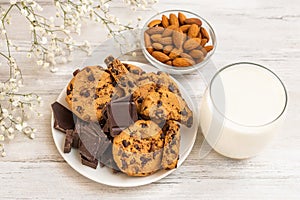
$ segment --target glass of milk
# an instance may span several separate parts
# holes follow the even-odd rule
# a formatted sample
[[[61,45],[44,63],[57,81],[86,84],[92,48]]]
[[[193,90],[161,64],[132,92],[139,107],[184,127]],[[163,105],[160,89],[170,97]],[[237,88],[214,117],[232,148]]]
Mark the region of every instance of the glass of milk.
[[[283,121],[287,105],[287,92],[284,85],[277,75],[268,69],[260,65],[246,62],[242,62],[229,65],[220,70],[214,75],[204,95],[200,108],[200,125],[206,140],[214,150],[223,155],[231,158],[240,159],[248,158],[257,155],[270,141],[274,136],[280,127]]]

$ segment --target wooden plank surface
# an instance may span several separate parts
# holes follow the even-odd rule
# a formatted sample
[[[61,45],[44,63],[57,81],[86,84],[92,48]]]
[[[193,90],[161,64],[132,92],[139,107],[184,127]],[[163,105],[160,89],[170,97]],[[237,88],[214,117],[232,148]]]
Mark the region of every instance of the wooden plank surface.
[[[23,91],[34,91],[42,96],[44,103],[40,110],[44,116],[38,119],[33,117],[30,122],[38,129],[37,138],[33,140],[29,140],[21,135],[6,145],[7,157],[0,159],[0,199],[94,199],[205,199],[300,199],[300,136],[299,132],[300,110],[300,65],[300,13],[300,4],[297,0],[255,1],[224,1],[220,0],[204,1],[192,1],[174,0],[172,1],[161,1],[149,10],[129,14],[122,7],[120,1],[114,4],[113,10],[125,20],[139,16],[143,16],[143,21],[157,12],[169,9],[181,9],[194,11],[208,20],[213,26],[217,34],[218,42],[218,47],[212,59],[213,64],[218,68],[237,61],[250,61],[259,63],[268,67],[277,73],[285,83],[289,94],[289,102],[286,122],[281,132],[267,149],[256,157],[246,160],[230,160],[212,151],[205,159],[199,159],[199,148],[203,140],[201,133],[198,134],[196,143],[190,155],[181,167],[166,178],[149,185],[133,188],[114,188],[96,183],[82,176],[75,171],[65,162],[56,149],[51,135],[50,122],[51,113],[50,106],[71,77],[71,73],[88,57],[83,53],[75,53],[73,62],[63,65],[58,65],[58,73],[52,73],[46,70],[36,70],[33,61],[28,60],[22,52],[14,52],[23,71],[26,86]],[[10,29],[11,35],[18,45],[22,47],[28,46],[28,31],[20,16],[16,17]],[[105,40],[105,30],[93,24],[86,24],[81,37],[90,40],[95,47]],[[51,0],[38,1],[43,5],[45,14],[50,15],[53,11]],[[201,85],[194,93],[195,98],[200,98],[205,86]],[[192,80],[199,80],[199,75],[194,73],[186,77]],[[0,75],[5,75],[2,65]],[[1,1],[0,5],[8,2]]]

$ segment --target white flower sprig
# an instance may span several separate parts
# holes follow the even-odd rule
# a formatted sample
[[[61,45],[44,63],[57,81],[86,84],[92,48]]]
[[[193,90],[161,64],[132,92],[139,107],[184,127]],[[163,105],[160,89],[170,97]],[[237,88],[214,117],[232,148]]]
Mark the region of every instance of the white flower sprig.
[[[6,64],[9,69],[9,73],[4,81],[1,76],[0,83],[0,156],[6,156],[4,149],[4,141],[13,139],[17,134],[22,133],[32,139],[35,138],[36,129],[28,125],[27,120],[33,115],[42,116],[35,108],[42,102],[40,96],[34,93],[21,93],[19,88],[23,87],[23,79],[21,70],[12,54],[12,49],[19,50],[20,48],[12,43],[7,28],[9,26],[14,15],[11,15],[12,10],[18,11],[26,20],[29,26],[31,34],[31,40],[30,47],[24,50],[29,58],[35,58],[37,66],[48,68],[53,72],[57,71],[56,63],[65,63],[71,60],[71,52],[77,49],[87,52],[87,54],[91,54],[91,44],[87,41],[78,42],[73,39],[73,34],[81,35],[82,24],[88,21],[98,22],[104,25],[108,32],[108,36],[117,39],[122,31],[129,30],[133,28],[130,22],[126,24],[122,24],[118,18],[110,12],[110,5],[113,0],[53,0],[56,8],[55,16],[49,17],[42,16],[43,7],[34,0],[10,0],[10,5],[3,7],[0,6],[0,55],[3,59],[0,60],[0,69],[2,64]],[[143,9],[157,2],[157,0],[123,0],[126,6],[133,10]],[[142,20],[139,16],[137,21]],[[1,63],[4,58],[5,62]]]

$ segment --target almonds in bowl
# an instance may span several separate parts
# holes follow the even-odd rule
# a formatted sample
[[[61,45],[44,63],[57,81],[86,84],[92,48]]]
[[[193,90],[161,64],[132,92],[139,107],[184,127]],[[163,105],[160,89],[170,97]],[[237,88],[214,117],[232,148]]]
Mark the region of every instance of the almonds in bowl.
[[[146,23],[142,32],[142,49],[145,56],[150,63],[164,71],[173,74],[177,74],[188,73],[204,66],[212,55],[216,47],[216,39],[215,34],[212,28],[206,20],[195,14],[187,11],[175,10],[168,11],[165,11],[154,16]]]

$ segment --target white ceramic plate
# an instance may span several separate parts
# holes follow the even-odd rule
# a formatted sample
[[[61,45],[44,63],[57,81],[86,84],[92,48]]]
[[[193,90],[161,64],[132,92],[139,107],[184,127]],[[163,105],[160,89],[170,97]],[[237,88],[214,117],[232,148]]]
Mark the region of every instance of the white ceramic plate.
[[[161,170],[149,176],[143,177],[130,177],[122,173],[113,174],[111,169],[105,167],[101,168],[99,164],[96,170],[81,164],[80,156],[78,150],[72,148],[71,152],[67,154],[63,153],[63,147],[65,138],[65,134],[53,128],[54,126],[54,117],[52,112],[51,125],[52,133],[55,144],[58,150],[67,163],[75,170],[84,176],[94,181],[107,185],[119,187],[131,187],[143,185],[151,183],[159,180],[165,177],[177,169],[169,170]],[[181,133],[180,150],[180,158],[178,162],[178,168],[182,164],[187,157],[191,151],[195,141],[198,127],[198,120],[195,106],[193,102],[184,88],[180,83],[176,81],[179,87],[183,97],[186,101],[189,107],[193,110],[194,116],[194,122],[192,127],[188,128],[182,125],[180,129]],[[140,67],[147,72],[157,72],[158,70],[152,66],[142,63],[124,61],[127,63],[133,64]],[[65,101],[66,91],[66,87],[60,94],[57,100],[59,102],[67,107],[68,107]]]

